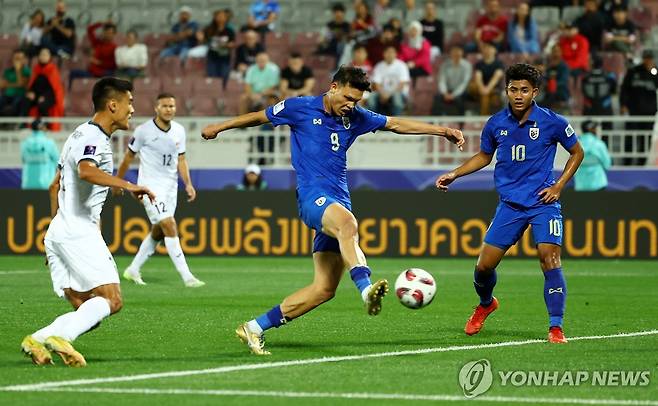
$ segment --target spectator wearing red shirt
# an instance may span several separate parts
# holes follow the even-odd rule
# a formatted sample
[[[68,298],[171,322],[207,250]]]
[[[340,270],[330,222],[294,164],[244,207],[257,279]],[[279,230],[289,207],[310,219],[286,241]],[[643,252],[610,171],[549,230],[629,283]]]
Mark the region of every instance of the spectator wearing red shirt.
[[[589,43],[586,37],[580,34],[577,27],[570,23],[562,23],[561,28],[561,35],[559,41],[559,46],[562,53],[562,58],[569,68],[572,76],[580,76],[585,72],[589,70]]]
[[[501,11],[499,0],[488,0],[485,7],[485,14],[479,17],[476,22],[476,27],[474,35],[476,44],[479,50],[481,43],[489,43],[495,46],[499,52],[503,51],[506,43],[506,34],[508,27],[508,18]]]
[[[375,22],[370,12],[368,5],[363,2],[355,3],[355,17],[351,25],[352,37],[358,42],[364,41],[373,36],[376,31]]]
[[[406,40],[401,45],[399,59],[407,63],[412,79],[421,76],[427,76],[432,73],[431,58],[431,45],[429,41],[422,36],[422,25],[419,21],[414,21],[409,24]]]
[[[92,47],[92,54],[89,65],[87,70],[72,70],[70,74],[69,89],[74,79],[84,77],[100,77],[112,75],[116,69],[115,51],[117,46],[114,40],[116,33],[116,25],[109,21],[107,22],[97,22],[87,27],[87,34]],[[100,37],[97,36],[96,31],[102,26],[102,33]]]
[[[398,43],[395,38],[395,33],[394,28],[388,24],[384,26],[382,31],[379,36],[370,39],[366,44],[366,46],[368,57],[373,66],[383,60],[383,54],[386,47],[391,46],[398,48]]]

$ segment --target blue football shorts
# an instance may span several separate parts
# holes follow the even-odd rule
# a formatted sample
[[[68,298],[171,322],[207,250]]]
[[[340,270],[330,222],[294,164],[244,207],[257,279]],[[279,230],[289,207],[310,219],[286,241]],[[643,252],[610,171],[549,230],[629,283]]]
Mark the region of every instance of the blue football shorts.
[[[494,217],[485,235],[484,242],[490,245],[506,250],[520,239],[527,228],[530,224],[535,245],[546,243],[562,246],[562,224],[561,205],[557,203],[528,208],[514,205],[501,201],[497,207]]]

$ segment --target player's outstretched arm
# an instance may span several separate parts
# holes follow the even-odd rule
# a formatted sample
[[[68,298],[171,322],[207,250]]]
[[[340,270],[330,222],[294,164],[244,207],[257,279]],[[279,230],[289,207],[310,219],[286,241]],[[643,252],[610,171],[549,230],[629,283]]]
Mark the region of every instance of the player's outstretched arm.
[[[544,203],[552,203],[559,200],[562,190],[573,176],[579,167],[584,157],[584,152],[579,142],[576,142],[569,150],[570,156],[566,163],[562,174],[555,184],[548,188],[543,189],[539,192],[540,200]]]
[[[436,181],[436,187],[443,191],[447,191],[450,184],[458,178],[477,171],[485,167],[491,163],[493,156],[492,154],[487,154],[481,151],[468,159],[464,164],[463,164],[457,168],[438,177]]]
[[[58,168],[52,182],[49,186],[49,193],[51,213],[51,217],[55,217],[58,209],[58,195],[60,184],[61,170]]]
[[[78,171],[80,179],[96,185],[120,188],[130,192],[137,198],[139,199],[146,194],[152,202],[155,200],[155,195],[149,189],[144,186],[132,184],[132,183],[115,176],[110,175],[99,169],[93,161],[87,160],[81,160],[78,165]]]
[[[400,134],[424,134],[441,136],[458,146],[459,150],[463,150],[463,146],[465,141],[462,133],[460,130],[427,123],[420,121],[395,117],[388,117],[384,129]]]
[[[130,165],[135,157],[135,153],[128,148],[118,169],[116,177],[123,179],[128,170]],[[112,191],[112,195],[118,195],[123,194],[123,189],[119,188],[114,188],[113,186]]]
[[[220,123],[208,125],[202,129],[202,137],[205,139],[213,139],[217,137],[220,132],[236,128],[246,128],[260,125],[270,122],[264,110],[261,111],[244,114]]]

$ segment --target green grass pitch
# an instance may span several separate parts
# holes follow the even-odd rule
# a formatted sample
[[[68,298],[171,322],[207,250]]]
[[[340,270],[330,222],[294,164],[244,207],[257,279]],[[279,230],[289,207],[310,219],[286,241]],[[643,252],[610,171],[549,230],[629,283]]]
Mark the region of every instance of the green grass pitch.
[[[559,398],[565,403],[595,404],[600,403],[658,405],[658,334],[573,341],[566,345],[533,342],[517,345],[521,341],[546,338],[547,320],[543,296],[543,281],[537,261],[506,259],[500,267],[496,294],[502,304],[478,336],[466,337],[462,328],[477,301],[472,285],[473,260],[431,259],[370,259],[375,278],[385,277],[392,283],[399,272],[410,266],[429,270],[438,281],[438,294],[432,305],[420,310],[409,310],[400,305],[392,292],[386,299],[381,316],[368,317],[347,274],[335,298],[309,314],[267,334],[267,348],[274,354],[269,357],[254,357],[234,336],[234,327],[279,303],[284,296],[312,280],[311,259],[189,257],[190,268],[208,285],[199,289],[184,288],[167,257],[153,257],[144,268],[145,288],[122,282],[125,309],[103,322],[100,328],[80,337],[74,345],[87,357],[88,368],[72,369],[64,367],[58,358],[54,366],[36,367],[19,352],[20,339],[69,309],[68,304],[54,296],[42,257],[0,257],[0,405],[46,404],[93,405],[156,404],[163,405],[230,404],[252,405],[275,404],[407,404],[430,400],[440,403],[462,404],[466,402],[458,382],[459,371],[467,361],[489,359],[495,379],[490,390],[478,398],[482,404],[556,404],[549,400]],[[601,336],[658,329],[658,265],[651,261],[566,260],[564,266],[569,292],[565,325],[567,337]],[[511,386],[502,386],[498,371],[650,371],[650,384],[643,386]],[[117,378],[8,392],[7,386],[110,377]],[[434,352],[384,356],[380,353],[426,349],[441,349]],[[134,375],[174,372],[187,371],[176,375],[159,375],[136,379]],[[128,265],[130,257],[118,257],[119,270]],[[368,358],[347,359],[339,357],[381,354]],[[339,356],[334,362],[307,360]],[[505,346],[479,347],[489,343],[512,343]],[[278,363],[264,368],[257,367],[263,363]]]

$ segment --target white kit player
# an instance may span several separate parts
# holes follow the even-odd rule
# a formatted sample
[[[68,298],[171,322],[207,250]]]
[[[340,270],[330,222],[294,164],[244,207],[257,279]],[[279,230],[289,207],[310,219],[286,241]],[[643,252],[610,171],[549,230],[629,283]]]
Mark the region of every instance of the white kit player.
[[[95,327],[106,317],[119,311],[123,307],[116,264],[102,236],[99,223],[102,209],[110,186],[129,191],[138,198],[155,199],[154,195],[144,186],[139,186],[113,176],[113,157],[110,140],[111,134],[117,130],[127,130],[133,111],[131,82],[107,76],[94,84],[92,97],[95,113],[92,120],[77,127],[67,140],[62,151],[55,178],[50,188],[52,221],[45,236],[45,248],[54,290],[61,297],[65,297],[76,310],[58,317],[49,325],[24,338],[20,349],[38,365],[52,364],[52,352],[57,353],[68,366],[81,367],[86,365],[86,360],[71,344],[77,337]]]
[[[189,203],[195,199],[196,193],[191,181],[189,167],[185,158],[185,146],[186,136],[184,127],[173,120],[176,112],[176,98],[170,94],[160,94],[157,98],[155,109],[156,117],[136,127],[117,175],[123,178],[136,154],[140,155],[139,175],[137,183],[153,190],[157,197],[153,203],[148,199],[142,200],[149,219],[153,226],[150,232],[142,242],[134,259],[123,275],[125,279],[132,281],[139,285],[145,285],[141,275],[141,267],[154,252],[158,243],[163,239],[169,255],[186,287],[198,287],[206,285],[191,273],[185,259],[178,236],[176,222],[174,218],[177,203],[178,181],[179,172],[184,183]]]

